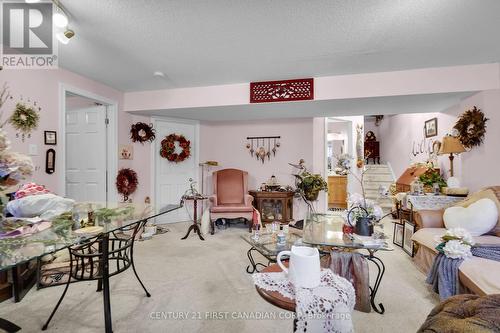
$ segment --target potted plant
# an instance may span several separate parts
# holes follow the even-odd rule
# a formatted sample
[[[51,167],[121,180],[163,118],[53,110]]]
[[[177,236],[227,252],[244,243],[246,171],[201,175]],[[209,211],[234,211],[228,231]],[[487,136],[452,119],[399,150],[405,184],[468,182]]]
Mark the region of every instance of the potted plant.
[[[327,183],[320,174],[313,174],[308,171],[305,166],[305,162],[302,158],[297,164],[288,163],[299,170],[299,172],[293,175],[295,178],[296,196],[301,197],[305,202],[308,206],[310,210],[314,212],[315,210],[312,204],[312,202],[318,199],[319,192],[324,191],[328,191],[328,185]]]
[[[444,179],[437,170],[433,168],[429,168],[426,172],[419,177],[420,182],[424,185],[425,192],[433,192],[433,188],[434,184],[438,184],[439,188],[442,189],[442,188],[447,186],[446,182]]]
[[[298,190],[302,193],[306,200],[311,201],[316,201],[320,191],[328,191],[328,186],[326,182],[320,174],[312,174],[306,170],[301,173],[294,175],[297,181],[296,184]]]

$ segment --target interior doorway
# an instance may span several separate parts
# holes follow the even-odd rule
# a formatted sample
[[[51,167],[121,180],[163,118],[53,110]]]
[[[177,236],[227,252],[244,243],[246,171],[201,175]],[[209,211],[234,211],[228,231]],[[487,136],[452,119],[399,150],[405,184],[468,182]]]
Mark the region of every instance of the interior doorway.
[[[91,100],[78,96],[67,94],[66,99],[65,142],[66,158],[65,162],[66,180],[66,196],[79,202],[85,202],[89,201],[100,202],[106,202],[108,189],[106,184],[107,166],[106,159],[107,153],[106,149],[107,135],[107,107]]]
[[[165,206],[169,204],[178,204],[185,192],[189,189],[191,179],[198,182],[199,167],[198,158],[199,154],[198,149],[199,123],[194,121],[175,119],[157,118],[153,118],[154,127],[156,131],[157,140],[152,145],[153,167],[154,169],[151,174],[153,175],[152,184],[154,184],[154,203],[157,209]],[[191,156],[181,163],[170,162],[166,159],[160,156],[161,144],[161,139],[173,133],[182,134],[191,144]],[[156,218],[156,223],[170,223],[184,221],[189,221],[192,214],[192,208],[191,203],[186,203],[185,209],[180,209]],[[177,142],[176,149],[181,150]]]
[[[61,86],[61,90],[60,145],[60,156],[57,163],[59,170],[59,191],[62,195],[80,202],[92,201],[105,203],[117,201],[117,194],[114,185],[114,176],[117,172],[117,137],[116,119],[117,103],[102,97],[70,87]]]

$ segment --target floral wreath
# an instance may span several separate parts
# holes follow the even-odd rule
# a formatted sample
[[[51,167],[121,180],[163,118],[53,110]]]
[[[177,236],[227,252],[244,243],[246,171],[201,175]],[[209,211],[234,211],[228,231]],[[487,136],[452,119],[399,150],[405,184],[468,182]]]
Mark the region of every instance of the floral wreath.
[[[458,132],[460,134],[458,135],[461,142],[466,148],[472,148],[475,146],[480,146],[483,142],[484,137],[486,133],[486,123],[489,119],[485,117],[484,113],[479,109],[475,105],[472,110],[469,110],[462,114],[457,122],[454,127]]]
[[[116,186],[118,193],[122,194],[124,198],[124,202],[128,200],[128,196],[135,192],[137,188],[138,183],[138,179],[137,174],[134,170],[128,168],[124,168],[119,170],[116,180]]]
[[[166,158],[168,161],[177,163],[181,162],[185,160],[191,156],[191,150],[190,141],[186,139],[183,135],[175,134],[176,133],[166,136],[161,142],[161,148],[160,153],[161,157]],[[175,142],[177,141],[182,149],[181,153],[176,153],[176,147]]]
[[[17,103],[15,109],[13,113],[9,119],[9,121],[14,128],[24,133],[29,133],[33,130],[37,128],[39,121],[39,116],[37,112],[33,108],[22,103]]]
[[[155,131],[152,125],[153,124],[147,124],[142,122],[138,122],[138,123],[131,125],[131,131],[130,129],[131,137],[131,138],[133,142],[139,142],[143,144],[144,142],[148,141],[152,142],[155,138]]]

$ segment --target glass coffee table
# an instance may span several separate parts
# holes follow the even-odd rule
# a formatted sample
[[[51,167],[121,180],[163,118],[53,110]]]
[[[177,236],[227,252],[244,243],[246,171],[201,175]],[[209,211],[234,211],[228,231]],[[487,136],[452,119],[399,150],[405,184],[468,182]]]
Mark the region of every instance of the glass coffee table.
[[[282,245],[277,244],[276,237],[277,233],[262,233],[258,239],[254,239],[253,234],[245,234],[240,237],[252,247],[247,252],[247,256],[251,264],[246,267],[246,272],[250,274],[255,272],[259,272],[258,267],[267,267],[270,263],[274,263],[279,252],[291,249],[291,246],[295,244],[301,237],[295,234],[291,233],[286,234],[286,243]],[[263,256],[264,258],[268,260],[267,264],[256,262],[253,256],[253,252],[257,252]]]
[[[386,311],[382,303],[376,304],[375,299],[376,295],[385,271],[385,266],[381,258],[376,256],[376,252],[381,251],[392,251],[395,249],[389,244],[387,239],[372,240],[354,235],[344,234],[342,230],[343,219],[339,216],[334,214],[313,214],[305,220],[302,241],[305,245],[318,246],[343,249],[360,250],[367,251],[363,255],[365,259],[375,264],[377,271],[377,275],[373,286],[370,286],[370,303],[375,312],[382,314]]]

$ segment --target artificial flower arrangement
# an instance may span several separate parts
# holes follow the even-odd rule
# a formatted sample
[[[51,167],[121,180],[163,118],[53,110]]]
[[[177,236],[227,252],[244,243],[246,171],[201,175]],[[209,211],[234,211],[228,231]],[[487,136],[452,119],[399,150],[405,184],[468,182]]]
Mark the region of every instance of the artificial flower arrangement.
[[[349,195],[348,201],[348,205],[350,208],[361,207],[365,209],[368,215],[365,214],[361,216],[358,210],[354,212],[352,216],[357,218],[358,217],[367,217],[373,220],[380,220],[383,216],[383,212],[382,208],[378,205],[373,200],[367,199],[362,195],[358,193],[354,193]]]
[[[32,175],[34,167],[31,159],[29,156],[16,152],[10,150],[10,141],[8,140],[6,132],[1,128],[7,123],[1,120],[3,113],[1,109],[5,102],[11,97],[5,84],[0,94],[0,172],[0,208],[8,201],[7,194],[15,191],[17,186],[20,181],[27,178]]]
[[[353,158],[348,154],[340,154],[342,155],[334,156],[337,160],[337,162],[336,166],[334,170],[336,174],[341,175],[347,175],[349,172],[351,168],[351,161]]]
[[[349,195],[348,200],[348,212],[345,213],[344,218],[345,221],[352,226],[356,225],[358,221],[368,222],[371,230],[374,225],[380,222],[383,217],[383,209],[374,201],[366,198],[366,194],[364,186],[364,175],[366,171],[366,168],[361,171],[360,176],[351,170],[351,161],[353,158],[347,154],[343,154],[336,157],[339,163],[346,168],[346,174],[350,175],[359,182],[361,189],[361,193],[354,193]]]
[[[447,257],[453,259],[466,259],[472,257],[471,248],[475,244],[472,237],[468,231],[462,228],[453,228],[446,231],[444,235],[436,239],[440,244],[435,248]]]

